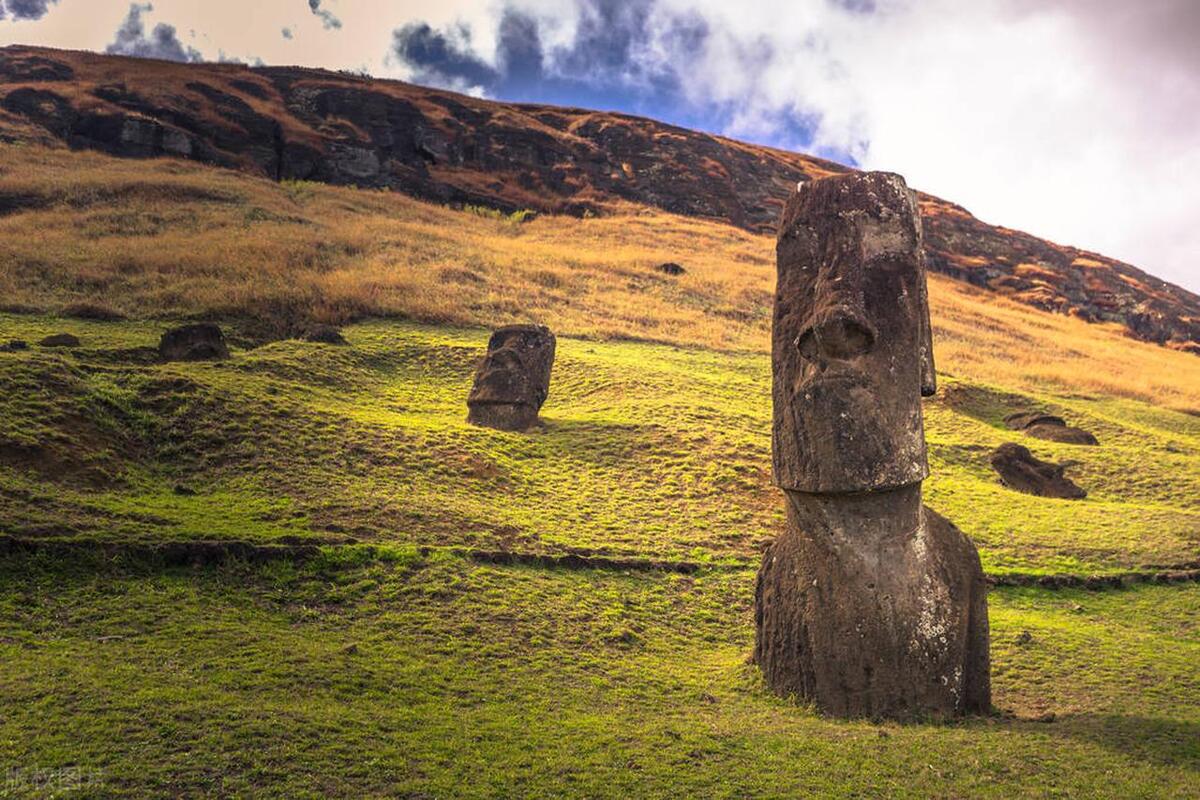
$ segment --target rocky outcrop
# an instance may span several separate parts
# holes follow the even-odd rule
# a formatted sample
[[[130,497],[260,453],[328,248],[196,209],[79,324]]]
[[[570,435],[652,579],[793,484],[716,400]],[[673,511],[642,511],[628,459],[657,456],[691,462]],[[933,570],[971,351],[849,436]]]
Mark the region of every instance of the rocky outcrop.
[[[817,158],[743,143],[628,115],[546,106],[497,103],[402,83],[312,69],[214,64],[192,65],[18,46],[0,48],[0,140],[93,149],[128,157],[173,156],[244,170],[274,179],[302,179],[397,190],[438,202],[482,204],[509,211],[525,208],[554,213],[580,214],[621,200],[652,205],[671,212],[713,218],[755,231],[774,231],[783,204],[798,182],[848,171],[847,167]],[[929,268],[1050,311],[1123,324],[1135,338],[1200,353],[1200,297],[1115,260],[981,222],[960,207],[928,195],[920,195]]]

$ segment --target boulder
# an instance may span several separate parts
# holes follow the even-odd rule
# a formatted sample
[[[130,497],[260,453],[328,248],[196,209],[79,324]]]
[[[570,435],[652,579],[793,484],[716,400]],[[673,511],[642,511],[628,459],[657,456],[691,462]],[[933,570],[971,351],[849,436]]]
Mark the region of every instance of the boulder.
[[[1027,435],[1046,440],[1062,443],[1091,446],[1098,446],[1098,441],[1094,435],[1080,428],[1067,425],[1063,418],[1039,412],[1026,411],[1008,415],[1004,421],[1010,429],[1022,431]]]
[[[159,356],[164,361],[184,361],[215,360],[229,358],[229,352],[222,332],[218,325],[210,323],[197,323],[169,329],[162,335],[159,345]]]
[[[344,346],[349,344],[339,329],[333,326],[325,325],[318,325],[305,332],[301,338],[305,341],[333,345]]]
[[[1068,464],[1061,465],[1038,460],[1027,447],[1013,443],[1004,443],[994,450],[989,461],[999,475],[1002,484],[1014,490],[1042,497],[1066,499],[1081,499],[1087,496],[1085,491],[1063,475]]]
[[[678,276],[686,273],[686,269],[680,264],[672,262],[665,262],[655,267],[656,270],[670,276]]]
[[[80,340],[75,336],[69,333],[60,333],[45,337],[37,343],[43,347],[61,347],[74,348],[80,346]]]
[[[0,352],[14,352],[28,349],[28,343],[23,340],[14,339],[0,345]]]

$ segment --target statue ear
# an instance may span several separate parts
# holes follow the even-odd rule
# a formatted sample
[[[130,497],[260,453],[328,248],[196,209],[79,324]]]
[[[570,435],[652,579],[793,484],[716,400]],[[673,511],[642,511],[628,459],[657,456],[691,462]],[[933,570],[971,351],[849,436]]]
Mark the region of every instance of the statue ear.
[[[931,323],[925,270],[922,268],[921,282],[922,308],[922,332],[920,340],[921,397],[933,396],[936,392],[936,375],[934,359]]]

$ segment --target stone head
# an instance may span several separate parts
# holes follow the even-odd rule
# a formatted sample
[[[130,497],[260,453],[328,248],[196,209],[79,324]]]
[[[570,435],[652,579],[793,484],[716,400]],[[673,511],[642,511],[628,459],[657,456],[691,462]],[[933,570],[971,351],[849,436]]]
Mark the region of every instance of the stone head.
[[[934,394],[935,382],[920,219],[916,199],[899,174],[854,172],[803,183],[785,206],[777,240],[777,281],[773,325],[773,464],[776,483],[784,489],[813,493],[848,493],[885,490],[919,482],[928,475],[920,397]]]
[[[555,351],[555,337],[546,327],[534,325],[513,325],[496,329],[490,338],[485,356],[476,374],[474,384],[467,401],[470,411],[469,422],[507,429],[520,429],[532,424],[548,395],[550,377]]]

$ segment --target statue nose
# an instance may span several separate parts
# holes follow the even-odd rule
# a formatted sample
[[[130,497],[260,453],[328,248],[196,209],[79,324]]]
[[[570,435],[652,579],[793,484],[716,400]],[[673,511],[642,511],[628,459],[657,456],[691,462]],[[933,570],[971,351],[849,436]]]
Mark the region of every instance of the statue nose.
[[[818,357],[843,360],[854,358],[868,353],[874,346],[877,334],[869,323],[851,314],[836,312],[825,316],[809,327],[799,336],[796,343],[802,355],[811,360]]]

